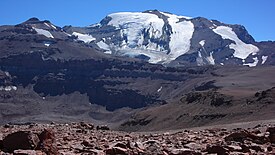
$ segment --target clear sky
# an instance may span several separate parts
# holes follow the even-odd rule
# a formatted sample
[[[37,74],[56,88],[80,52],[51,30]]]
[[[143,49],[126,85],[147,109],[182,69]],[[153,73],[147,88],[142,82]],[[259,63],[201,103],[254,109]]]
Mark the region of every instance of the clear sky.
[[[54,24],[61,27],[65,25],[82,26],[90,25],[98,22],[107,15],[114,12],[131,11],[139,11],[139,12],[152,9],[169,12],[180,15],[195,17],[201,16],[211,19],[216,19],[222,22],[230,24],[240,24],[244,25],[252,36],[258,41],[267,40],[271,40],[275,41],[275,0],[0,0],[0,25],[12,25],[20,23],[32,17],[36,17],[42,20],[49,20]]]

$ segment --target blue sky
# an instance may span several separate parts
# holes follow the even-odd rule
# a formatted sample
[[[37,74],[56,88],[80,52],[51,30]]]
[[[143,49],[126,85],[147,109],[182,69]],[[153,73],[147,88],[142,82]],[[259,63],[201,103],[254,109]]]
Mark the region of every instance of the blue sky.
[[[37,17],[42,20],[49,20],[57,26],[71,25],[76,26],[87,26],[98,22],[107,15],[114,12],[129,11],[143,11],[151,9],[156,9],[180,15],[195,17],[200,16],[212,19],[216,19],[222,22],[232,24],[241,24],[245,26],[249,32],[257,41],[268,40],[275,40],[275,0],[1,0],[0,5],[0,25],[11,25],[20,23],[32,17]]]

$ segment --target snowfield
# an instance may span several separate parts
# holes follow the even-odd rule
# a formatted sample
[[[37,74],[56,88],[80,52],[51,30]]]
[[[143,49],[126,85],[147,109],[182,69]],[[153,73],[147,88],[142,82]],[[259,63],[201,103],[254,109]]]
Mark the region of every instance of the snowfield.
[[[72,35],[74,35],[78,37],[78,40],[80,40],[86,43],[91,43],[89,42],[93,41],[97,39],[92,36],[88,34],[84,34],[76,32],[73,32]]]
[[[43,35],[49,38],[54,38],[52,34],[48,31],[43,29],[35,28],[33,28],[38,34]]]
[[[234,52],[233,56],[238,58],[243,59],[247,58],[250,54],[255,54],[260,50],[257,47],[251,44],[247,44],[241,41],[236,34],[232,29],[232,28],[225,26],[218,26],[217,28],[213,29],[214,32],[219,35],[224,39],[228,39],[234,41],[235,43],[230,44],[229,47],[230,48],[236,51]]]

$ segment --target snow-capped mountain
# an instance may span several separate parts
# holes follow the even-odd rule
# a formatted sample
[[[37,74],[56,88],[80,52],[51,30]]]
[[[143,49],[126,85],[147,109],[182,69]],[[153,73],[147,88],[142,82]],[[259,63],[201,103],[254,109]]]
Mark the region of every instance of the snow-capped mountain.
[[[155,10],[141,12],[123,12],[110,14],[99,23],[84,28],[70,27],[63,27],[66,32],[76,36],[78,40],[82,40],[86,43],[95,44],[105,53],[122,56],[126,56],[144,59],[151,63],[156,63],[175,66],[190,65],[224,65],[233,64],[253,66],[265,64],[269,58],[257,44],[251,35],[247,31],[244,26],[225,24],[215,20],[209,20],[201,17],[193,18],[184,16],[180,16]]]

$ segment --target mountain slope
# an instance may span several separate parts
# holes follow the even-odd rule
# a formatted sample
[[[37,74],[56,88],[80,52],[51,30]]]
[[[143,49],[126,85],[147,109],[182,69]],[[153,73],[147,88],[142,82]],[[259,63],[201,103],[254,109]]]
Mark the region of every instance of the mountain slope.
[[[80,39],[68,34],[64,31],[48,21],[40,21],[37,19],[33,18],[25,22],[14,26],[0,26],[0,113],[0,123],[35,121],[48,121],[52,120],[59,121],[87,120],[91,121],[108,123],[119,122],[126,119],[134,112],[138,109],[154,104],[165,104],[166,100],[177,94],[177,92],[190,90],[191,88],[174,89],[179,85],[183,85],[187,80],[203,76],[203,74],[208,72],[209,68],[167,68],[160,65],[151,64],[135,59],[118,57],[104,54],[94,47],[78,40]]]
[[[98,24],[87,27],[73,27],[69,26],[62,28],[56,26],[49,21],[41,21],[36,18],[32,18],[18,25],[0,26],[0,124],[11,122],[47,122],[51,121],[66,122],[83,120],[101,124],[108,124],[114,127],[124,123],[123,129],[148,130],[166,128],[175,128],[192,125],[205,125],[210,123],[233,122],[241,116],[248,120],[257,119],[262,113],[267,112],[268,116],[273,117],[269,110],[273,108],[273,101],[269,97],[259,101],[255,96],[256,92],[264,91],[275,86],[273,75],[275,58],[274,53],[275,46],[274,42],[256,42],[247,32],[244,27],[237,25],[229,25],[203,18],[192,18],[174,15],[157,11],[147,11],[142,13],[117,13],[109,15]],[[184,114],[188,111],[194,110],[194,114],[173,124],[174,120]],[[247,109],[238,109],[247,105],[250,100],[254,103]],[[234,113],[237,108],[243,115],[228,115]],[[155,124],[168,120],[164,126]],[[242,65],[246,64],[257,67],[250,68]],[[256,113],[258,107],[262,108],[261,113]],[[161,114],[170,108],[170,113]],[[224,106],[221,102],[232,103]],[[222,115],[216,115],[217,111],[221,111]],[[188,121],[194,117],[199,119]],[[249,110],[254,110],[253,116]],[[199,95],[200,99],[194,100]],[[187,97],[189,102],[185,102]]]
[[[201,17],[193,18],[171,14],[154,10],[142,12],[123,12],[110,14],[99,23],[91,26],[82,28],[68,27],[64,27],[65,31],[71,34],[76,34],[81,33],[80,38],[82,34],[95,38],[89,44],[96,44],[105,53],[122,56],[134,57],[142,59],[152,63],[157,63],[169,66],[212,65],[246,65],[252,67],[258,65],[268,64],[270,57],[264,54],[266,49],[259,46],[243,26],[239,25],[235,25],[225,24],[215,20],[209,20]]]

